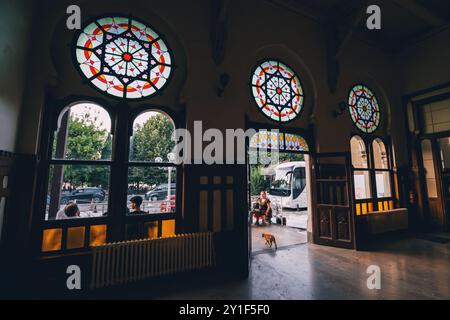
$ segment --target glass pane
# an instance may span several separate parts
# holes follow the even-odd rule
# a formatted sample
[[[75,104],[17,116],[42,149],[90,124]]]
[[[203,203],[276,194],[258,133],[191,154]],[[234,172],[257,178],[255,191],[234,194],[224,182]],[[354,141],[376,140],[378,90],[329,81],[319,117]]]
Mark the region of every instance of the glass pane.
[[[6,203],[6,197],[1,197],[0,200],[0,240],[2,239],[2,235],[4,219]]]
[[[76,165],[50,165],[46,203],[46,220],[94,217],[100,217],[106,215],[108,210],[108,200],[110,177],[110,166]]]
[[[450,129],[450,100],[448,99],[434,102],[423,106],[420,110],[421,114],[423,133],[433,133],[449,131]]]
[[[133,135],[130,141],[130,152],[129,157],[130,161],[161,162],[174,162],[174,153],[175,142],[174,131],[175,127],[173,122],[170,117],[160,112],[149,111],[143,113],[136,118],[133,125]]]
[[[373,92],[367,87],[363,85],[355,85],[352,89],[349,95],[348,104],[350,114],[353,121],[357,128],[366,133],[371,133],[375,131],[378,127],[380,120],[381,116],[380,109],[377,99]]]
[[[450,213],[450,136],[445,138],[439,139],[440,152],[442,167],[443,174],[442,175],[443,191],[443,195],[445,199],[446,205],[446,210],[448,216]]]
[[[175,212],[176,194],[176,167],[129,167],[128,176],[128,188],[127,207],[130,214],[142,213],[147,214],[154,214]]]
[[[114,96],[130,99],[138,99],[158,93],[167,83],[172,72],[172,59],[169,48],[162,36],[158,34],[147,25],[134,19],[126,17],[103,17],[85,26],[77,39],[76,63],[83,75],[87,79],[101,91]]]
[[[440,149],[441,162],[442,166],[444,172],[450,170],[450,137],[445,137],[447,138],[442,138],[438,140]]]
[[[365,144],[363,140],[358,136],[353,136],[350,142],[351,146],[351,152],[352,164],[354,168],[366,168],[368,167],[367,160],[367,156]]]
[[[53,144],[53,151],[52,155],[53,159],[84,160],[107,160],[111,159],[112,144],[111,125],[111,119],[108,112],[103,108],[97,105],[89,103],[80,103],[69,108],[60,115],[58,123],[58,130],[55,132]]]
[[[422,151],[423,165],[425,173],[425,177],[427,190],[428,198],[438,198],[437,191],[437,185],[434,166],[434,161],[431,144],[430,140],[422,140]]]
[[[390,177],[389,172],[376,172],[375,177],[376,175],[376,179],[377,197],[380,198],[390,197],[393,195],[391,194]]]
[[[258,108],[261,112],[272,120],[279,122],[285,122],[290,121],[297,117],[303,107],[304,97],[302,85],[300,79],[290,67],[278,61],[272,60],[267,60],[255,68],[251,81],[251,86],[254,98]]]
[[[379,139],[375,139],[373,142],[373,151],[375,168],[378,169],[388,169],[388,160],[385,146],[383,142]]]
[[[284,150],[283,135],[277,131],[261,130],[254,135],[250,140],[250,148],[275,149]]]
[[[309,149],[307,144],[304,138],[298,135],[292,134],[285,134],[285,148],[286,150],[297,151],[309,151]]]
[[[371,198],[370,183],[369,171],[355,171],[354,174],[355,199],[366,199]]]

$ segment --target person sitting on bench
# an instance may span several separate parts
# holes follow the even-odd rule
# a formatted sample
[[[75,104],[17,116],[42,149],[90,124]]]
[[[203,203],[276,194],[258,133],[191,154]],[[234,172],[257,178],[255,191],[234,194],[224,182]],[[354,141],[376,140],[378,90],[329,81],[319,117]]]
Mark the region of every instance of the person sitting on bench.
[[[270,201],[267,197],[266,191],[262,191],[256,203],[256,209],[253,213],[256,218],[256,220],[255,224],[259,226],[259,221],[260,217],[263,217],[263,221],[267,219],[269,223],[270,224],[271,224],[272,212]]]

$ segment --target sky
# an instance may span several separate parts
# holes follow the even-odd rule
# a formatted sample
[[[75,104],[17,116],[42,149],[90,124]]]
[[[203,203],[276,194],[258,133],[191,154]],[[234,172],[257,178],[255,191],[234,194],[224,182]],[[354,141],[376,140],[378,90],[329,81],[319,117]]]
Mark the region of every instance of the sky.
[[[95,104],[89,103],[81,103],[71,107],[71,116],[81,117],[88,112],[93,112],[97,114],[97,119],[96,123],[99,128],[104,129],[110,131],[111,127],[111,120],[109,115],[107,111],[101,107]],[[148,111],[141,114],[135,119],[134,126],[143,124],[151,117],[157,115],[157,112],[153,111]]]

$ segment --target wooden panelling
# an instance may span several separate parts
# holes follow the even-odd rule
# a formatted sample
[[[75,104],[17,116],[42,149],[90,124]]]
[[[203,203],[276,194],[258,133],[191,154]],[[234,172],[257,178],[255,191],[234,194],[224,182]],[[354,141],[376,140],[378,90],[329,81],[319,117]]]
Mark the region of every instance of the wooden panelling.
[[[0,151],[0,244],[3,244],[4,235],[8,220],[8,205],[11,194],[10,189],[10,182],[14,164],[14,156],[13,154]]]
[[[355,244],[352,193],[349,154],[341,154],[326,154],[316,155],[315,162],[315,196],[316,200],[315,211],[313,216],[314,238],[315,243],[319,244],[349,248],[354,248]],[[356,210],[357,213],[362,214],[368,211],[368,203],[360,203]]]
[[[208,191],[201,190],[199,194],[199,230],[202,231],[207,231],[208,227]]]
[[[400,209],[395,209],[385,212],[373,212],[367,215],[357,217],[357,222],[362,228],[366,234],[363,236],[373,235],[402,230],[406,230],[408,227],[408,213],[407,209],[404,208]]]
[[[190,187],[186,192],[191,195],[186,196],[188,200],[186,210],[191,212],[190,216],[187,221],[191,220],[192,225],[188,231],[212,231],[217,233],[225,231],[231,231],[235,229],[237,211],[235,210],[240,207],[236,201],[246,201],[246,196],[242,178],[243,172],[235,169],[246,168],[242,166],[237,167],[233,166],[220,167],[212,166],[197,166],[188,167],[186,172],[190,183]],[[245,211],[241,216],[242,220],[240,223],[245,224]],[[220,171],[221,175],[216,174]]]
[[[213,231],[216,232],[220,232],[222,229],[222,191],[220,190],[214,190],[213,193],[213,210],[212,208],[213,214]]]
[[[146,222],[144,223],[144,227],[147,232],[146,233],[147,238],[150,239],[154,239],[158,238],[158,221],[152,221],[150,222]]]
[[[92,246],[101,245],[106,243],[106,236],[107,226],[105,225],[94,225],[90,226],[90,234],[89,245]]]
[[[226,204],[227,216],[227,230],[229,230],[229,231],[233,229],[234,219],[234,194],[233,190],[227,190],[226,193],[226,199],[227,206]]]
[[[57,228],[53,229],[47,229],[43,231],[42,244],[41,248],[42,252],[58,251],[61,250],[62,246],[62,232],[63,232],[62,228]]]
[[[161,235],[163,238],[166,237],[174,236],[175,234],[175,220],[163,220],[161,221],[162,225],[162,233]]]
[[[348,214],[348,208],[334,208],[334,215],[335,223],[337,231],[336,232],[336,239],[343,241],[349,241],[351,240],[349,215]]]
[[[332,238],[331,227],[331,207],[325,206],[318,206],[319,216],[319,237],[322,238],[327,238],[331,239]]]
[[[80,248],[84,247],[85,241],[85,228],[86,227],[82,226],[80,227],[76,227],[68,228],[67,233],[67,240],[66,249],[73,249]]]

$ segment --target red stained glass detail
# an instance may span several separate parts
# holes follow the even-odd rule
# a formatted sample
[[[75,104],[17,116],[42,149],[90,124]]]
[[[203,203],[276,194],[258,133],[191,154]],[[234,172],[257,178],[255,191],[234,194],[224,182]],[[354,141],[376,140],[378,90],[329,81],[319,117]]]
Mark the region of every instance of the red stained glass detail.
[[[103,92],[123,98],[140,98],[153,95],[162,89],[167,82],[172,72],[171,62],[172,58],[165,42],[154,30],[142,23],[132,18],[116,17],[104,17],[87,25],[78,38],[76,59],[82,74]],[[129,95],[126,93],[134,93]]]

